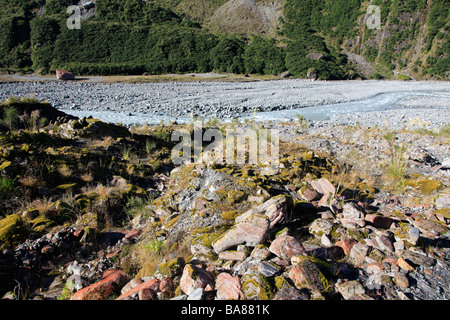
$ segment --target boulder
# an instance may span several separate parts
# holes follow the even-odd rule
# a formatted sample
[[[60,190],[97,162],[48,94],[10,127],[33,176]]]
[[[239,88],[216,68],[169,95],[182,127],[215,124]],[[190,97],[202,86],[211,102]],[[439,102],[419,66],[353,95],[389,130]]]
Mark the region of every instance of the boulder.
[[[274,300],[309,300],[308,296],[304,293],[293,287],[289,287],[291,288],[283,288],[277,291],[277,292],[274,297]]]
[[[415,220],[413,223],[414,227],[418,228],[420,231],[426,235],[432,235],[430,236],[436,235],[445,234],[449,232],[449,230],[445,225],[445,224],[429,220],[419,219],[420,220]]]
[[[272,291],[272,287],[270,283],[266,277],[258,272],[257,267],[249,269],[241,278],[242,291],[246,300],[271,300],[273,297]]]
[[[284,72],[283,72],[279,75],[281,79],[283,79],[291,77],[293,75],[289,72],[291,71],[286,71]]]
[[[306,251],[301,242],[291,236],[278,236],[272,243],[269,248],[270,253],[271,252],[280,258],[284,260],[290,260],[292,256],[299,255],[306,255]]]
[[[403,250],[399,252],[400,257],[409,264],[426,267],[428,268],[433,266],[436,264],[436,260],[433,258],[429,257],[424,254],[417,253],[409,250]],[[409,268],[404,268],[407,269]]]
[[[75,293],[71,298],[71,300],[104,300],[112,294],[118,292],[127,281],[128,277],[125,273],[119,270],[107,270],[104,274],[102,280],[94,284],[80,290]]]
[[[332,185],[330,181],[324,178],[322,178],[320,179],[311,181],[310,183],[314,190],[319,193],[323,195],[328,194],[333,194],[335,193],[335,189],[333,185]]]
[[[345,300],[349,300],[358,299],[357,297],[361,295],[365,295],[365,290],[362,284],[360,283],[356,280],[351,280],[353,281],[338,281],[336,284],[336,288],[338,292],[342,295]]]
[[[298,289],[309,289],[315,292],[325,292],[331,289],[331,285],[316,265],[307,257],[297,257],[296,262],[297,262],[294,266],[289,272],[289,276],[290,278]]]
[[[322,197],[321,196],[316,190],[307,189],[303,190],[301,188],[298,192],[298,193],[305,201],[310,202],[318,200]]]
[[[380,216],[382,215],[371,214],[367,214],[364,219],[365,219],[366,222],[370,222],[374,227],[382,229],[389,229],[394,220],[388,217]]]
[[[187,300],[203,300],[204,294],[205,294],[205,290],[201,287],[194,289],[191,294],[187,297]]]
[[[75,74],[71,72],[64,70],[56,70],[56,78],[60,80],[75,80]]]
[[[323,59],[324,55],[323,53],[317,52],[312,52],[307,55],[307,58],[314,60],[319,60]]]
[[[119,296],[116,300],[126,300],[136,294],[138,295],[140,300],[151,300],[152,294],[152,293],[157,294],[155,293],[159,291],[160,284],[160,280],[156,279],[151,279],[135,286],[129,290],[126,291]]]
[[[317,73],[313,71],[308,71],[307,74],[307,78],[312,81],[318,80],[317,79]]]
[[[354,229],[359,227],[363,227],[367,224],[366,223],[364,219],[364,214],[357,205],[351,202],[347,203],[343,206],[343,219],[342,217],[341,222],[345,228]]]
[[[191,264],[187,264],[184,269],[180,281],[180,288],[185,294],[189,296],[195,289],[199,288],[203,288],[207,291],[212,291],[214,287],[214,282],[209,272],[195,265]]]
[[[238,223],[232,228],[213,243],[212,246],[215,252],[218,253],[234,246],[245,244],[248,246],[255,246],[263,242],[267,235],[269,229],[270,221],[268,217],[258,214],[253,214],[244,219],[240,219]]]
[[[171,295],[173,292],[175,288],[175,285],[171,277],[166,277],[161,280],[159,288],[160,291],[167,294],[167,295]]]
[[[353,239],[343,239],[339,241],[335,243],[335,245],[343,249],[343,251],[347,257],[350,254],[351,250],[356,243],[358,243],[359,242]]]
[[[244,297],[242,291],[241,283],[240,282],[239,277],[236,276],[234,277],[227,273],[223,272],[217,276],[215,285],[216,291],[216,300],[242,300]]]
[[[443,209],[450,208],[450,195],[444,194],[438,197],[435,202],[437,210],[438,209]]]
[[[355,244],[354,244],[351,249],[349,255],[350,260],[351,260],[354,265],[359,266],[363,264],[365,260],[365,258],[369,252],[369,246],[365,244],[359,242]]]
[[[287,223],[291,222],[293,217],[292,216],[293,214],[294,202],[292,197],[284,195],[278,195],[268,200],[259,206],[248,211],[235,219],[237,223],[243,220],[252,215],[257,214],[264,215],[269,218],[270,222],[270,228]]]
[[[248,255],[248,253],[243,251],[221,251],[218,256],[220,260],[225,260],[242,261],[246,259]]]
[[[325,219],[319,218],[314,220],[311,224],[308,229],[310,233],[314,235],[318,238],[321,238],[323,234],[324,235],[328,235],[330,234],[332,230],[334,225],[333,222],[328,219]]]

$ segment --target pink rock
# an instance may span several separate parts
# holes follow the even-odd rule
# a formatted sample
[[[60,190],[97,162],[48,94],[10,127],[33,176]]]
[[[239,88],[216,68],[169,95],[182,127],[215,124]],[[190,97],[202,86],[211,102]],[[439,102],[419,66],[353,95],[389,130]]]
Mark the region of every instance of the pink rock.
[[[109,259],[114,257],[118,255],[121,251],[121,249],[118,249],[114,250],[114,251],[110,253],[105,255],[105,257]]]
[[[337,242],[336,242],[335,246],[341,247],[346,255],[349,255],[352,248],[357,242],[356,240],[352,239],[343,239]]]
[[[321,196],[318,192],[314,190],[307,189],[302,192],[299,192],[299,193],[304,200],[309,202],[313,201],[318,200],[322,197]]]
[[[151,290],[150,289],[144,288],[145,289],[141,289],[138,293],[139,300],[153,300],[153,294]]]
[[[314,188],[314,190],[323,195],[336,193],[335,192],[335,189],[333,185],[330,182],[330,181],[324,178],[320,178],[322,179],[315,180],[310,182],[312,187]]]
[[[227,249],[231,247],[236,246],[241,244],[245,244],[248,246],[255,246],[263,241],[265,238],[269,229],[269,224],[270,222],[268,218],[262,215],[258,214],[253,214],[248,216],[244,219],[236,220],[237,224],[231,229],[212,244],[212,246],[215,252],[218,253]]]
[[[214,287],[214,282],[209,272],[197,266],[191,264],[187,264],[184,269],[180,281],[180,288],[185,294],[190,295],[195,289],[199,288],[203,288],[207,291],[212,291]]]
[[[367,214],[364,219],[366,220],[364,221],[370,222],[374,227],[384,229],[389,229],[394,220],[390,218],[378,215],[372,214]]]
[[[134,230],[132,230],[125,235],[126,240],[127,239],[131,239],[136,237],[140,234],[139,233],[138,231],[133,229]]]
[[[341,223],[347,228],[351,228],[364,227],[366,223],[364,219],[364,214],[354,203],[348,202],[350,203],[346,203],[343,207],[343,218],[341,219]]]
[[[119,291],[122,286],[127,282],[128,276],[120,270],[107,270],[104,274],[102,280],[92,285],[82,289],[76,292],[71,298],[71,300],[103,300],[115,292]]]
[[[245,260],[248,255],[248,253],[247,252],[239,251],[223,251],[218,254],[219,259],[226,260],[242,261]]]
[[[293,198],[289,196],[283,195],[278,195],[268,200],[262,204],[254,208],[253,208],[236,218],[236,222],[238,223],[244,220],[253,215],[258,215],[265,216],[269,219],[270,223],[270,228],[280,224],[289,223],[292,219],[293,210],[294,204]]]
[[[140,292],[143,291],[143,296],[147,297],[149,291],[151,295],[151,291],[155,293],[159,291],[160,284],[160,280],[158,279],[152,279],[138,285],[119,296],[116,300],[123,300],[132,295],[136,294],[141,295]],[[150,299],[146,299],[144,300],[148,300]],[[145,291],[147,290],[148,292]]]
[[[328,284],[323,275],[315,264],[310,261],[306,259],[306,260],[301,261],[292,268],[289,272],[289,277],[293,282],[298,289],[308,289],[321,292],[327,290]]]
[[[216,296],[217,300],[242,300],[244,297],[241,288],[239,277],[234,277],[227,273],[221,273],[217,276],[215,285],[217,291]]]
[[[174,290],[175,288],[173,280],[169,277],[165,277],[167,278],[163,278],[160,283],[159,290],[164,293],[171,294]]]
[[[383,270],[384,268],[384,266],[382,264],[375,262],[367,265],[366,270],[367,273],[372,273]]]
[[[291,236],[278,236],[272,243],[269,248],[269,251],[273,253],[282,259],[286,260],[290,260],[292,256],[299,255],[306,255],[306,251],[300,241]]]

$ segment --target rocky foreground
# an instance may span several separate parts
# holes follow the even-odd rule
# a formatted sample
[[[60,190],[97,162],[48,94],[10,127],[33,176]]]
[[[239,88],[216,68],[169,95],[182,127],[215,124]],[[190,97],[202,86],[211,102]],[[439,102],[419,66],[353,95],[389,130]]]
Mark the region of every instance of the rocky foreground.
[[[446,300],[450,298],[450,242],[449,139],[448,126],[438,131],[394,131],[372,127],[344,126],[314,126],[305,121],[269,124],[280,131],[280,169],[274,176],[263,175],[258,166],[187,164],[175,167],[170,161],[170,134],[178,125],[126,128],[91,119],[66,119],[59,117],[44,127],[23,129],[2,134],[0,155],[2,215],[0,222],[0,291],[4,299],[141,300],[308,300],[312,299],[363,300]]]

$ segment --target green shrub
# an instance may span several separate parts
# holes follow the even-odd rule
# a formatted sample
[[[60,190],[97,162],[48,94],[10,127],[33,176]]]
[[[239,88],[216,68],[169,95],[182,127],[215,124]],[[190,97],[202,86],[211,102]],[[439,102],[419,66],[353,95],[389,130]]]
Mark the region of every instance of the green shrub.
[[[407,81],[411,80],[411,77],[410,76],[399,73],[398,75],[398,79],[403,81]]]
[[[19,121],[19,114],[18,110],[14,107],[10,106],[3,106],[2,114],[2,118],[0,120],[0,125],[2,125],[9,129],[10,134],[11,133],[15,130],[17,125]]]

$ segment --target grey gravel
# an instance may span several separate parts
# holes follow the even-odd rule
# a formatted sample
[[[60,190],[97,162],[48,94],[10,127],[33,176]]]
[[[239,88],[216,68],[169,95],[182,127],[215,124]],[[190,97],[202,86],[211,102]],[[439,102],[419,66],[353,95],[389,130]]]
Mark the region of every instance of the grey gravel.
[[[416,118],[429,123],[433,127],[439,127],[446,123],[450,117],[450,82],[353,81],[320,81],[312,82],[308,80],[290,79],[282,80],[243,82],[174,82],[131,84],[127,83],[110,83],[42,81],[0,83],[0,101],[11,96],[30,97],[48,101],[57,108],[77,116],[91,115],[105,121],[127,124],[138,123],[157,123],[161,120],[173,120],[188,121],[194,116],[221,119],[228,122],[231,118],[253,119],[257,121],[271,120],[278,121],[294,120],[299,116],[318,121],[318,125],[331,123],[336,124],[360,124],[383,125],[387,122],[397,126],[403,126]]]

